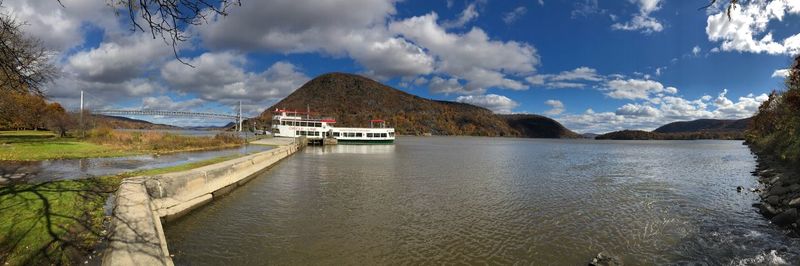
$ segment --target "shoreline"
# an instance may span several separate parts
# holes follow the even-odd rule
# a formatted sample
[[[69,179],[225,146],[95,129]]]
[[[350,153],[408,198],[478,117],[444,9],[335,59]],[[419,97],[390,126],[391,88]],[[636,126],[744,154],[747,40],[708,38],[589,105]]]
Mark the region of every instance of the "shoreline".
[[[750,148],[751,152],[756,158],[756,168],[751,172],[753,176],[757,177],[760,186],[756,188],[751,188],[750,191],[759,193],[760,202],[753,204],[763,216],[773,224],[783,228],[792,230],[792,237],[800,237],[800,214],[798,214],[798,208],[800,208],[800,173],[782,161],[769,154],[751,143],[745,142],[744,144]]]

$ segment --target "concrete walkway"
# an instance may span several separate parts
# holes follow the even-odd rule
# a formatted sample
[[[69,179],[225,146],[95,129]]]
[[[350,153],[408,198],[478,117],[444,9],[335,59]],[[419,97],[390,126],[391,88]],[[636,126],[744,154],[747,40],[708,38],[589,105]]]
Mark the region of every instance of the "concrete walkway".
[[[268,138],[257,140],[249,143],[252,144],[266,145],[277,146],[290,145],[294,143],[296,139],[292,138],[272,137],[274,138]]]
[[[162,226],[162,219],[174,219],[244,184],[259,173],[292,154],[304,146],[305,141],[296,141],[290,138],[275,138],[256,141],[257,144],[270,145],[277,145],[277,148],[215,164],[186,171],[159,175],[135,177],[124,180],[116,194],[115,205],[111,219],[111,233],[109,237],[109,246],[103,258],[102,265],[173,265],[168,249]]]

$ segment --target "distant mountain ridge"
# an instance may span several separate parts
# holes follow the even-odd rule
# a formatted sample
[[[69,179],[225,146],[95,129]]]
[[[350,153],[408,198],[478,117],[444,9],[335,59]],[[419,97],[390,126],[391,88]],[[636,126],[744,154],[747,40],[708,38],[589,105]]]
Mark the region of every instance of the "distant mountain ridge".
[[[626,130],[611,132],[597,136],[596,139],[636,140],[678,140],[701,139],[744,139],[744,132],[753,118],[746,118],[737,120],[702,119],[690,121],[683,121],[670,123],[662,126],[656,129],[651,132],[639,130]]]
[[[153,123],[148,121],[136,119],[126,117],[103,115],[99,115],[95,114],[91,116],[93,117],[95,125],[111,128],[118,129],[167,129],[165,130],[181,129],[181,127],[174,126],[170,125]]]
[[[536,115],[514,115],[510,116],[498,115],[485,108],[463,103],[427,99],[398,90],[362,76],[344,73],[327,73],[314,78],[262,113],[258,120],[269,123],[274,109],[286,109],[303,111],[308,108],[325,116],[334,117],[337,121],[337,126],[366,127],[371,119],[383,119],[400,134],[409,135],[421,135],[425,134],[440,135],[505,136],[538,137],[558,138],[576,135],[554,120]]]
[[[674,133],[697,132],[703,131],[712,132],[728,132],[732,131],[737,132],[744,132],[753,118],[744,118],[746,119],[732,120],[704,119],[689,121],[674,122],[662,126],[654,130],[653,132],[664,133]]]

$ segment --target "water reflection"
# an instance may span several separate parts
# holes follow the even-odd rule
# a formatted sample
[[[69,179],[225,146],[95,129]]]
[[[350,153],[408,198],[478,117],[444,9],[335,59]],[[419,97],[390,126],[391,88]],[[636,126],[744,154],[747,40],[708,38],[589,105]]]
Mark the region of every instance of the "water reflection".
[[[246,145],[241,147],[216,150],[174,153],[161,155],[146,155],[122,157],[53,160],[33,161],[0,161],[0,184],[7,182],[42,182],[63,179],[75,179],[109,175],[123,172],[167,167],[225,156],[240,154],[245,154],[267,150],[272,147],[259,145]]]

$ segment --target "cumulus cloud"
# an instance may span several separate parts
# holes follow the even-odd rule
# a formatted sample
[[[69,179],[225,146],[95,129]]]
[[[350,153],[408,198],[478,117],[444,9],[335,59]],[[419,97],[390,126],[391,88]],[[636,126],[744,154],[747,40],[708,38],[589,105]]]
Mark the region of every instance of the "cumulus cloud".
[[[247,8],[231,9],[231,16],[215,16],[208,25],[195,28],[206,45],[211,48],[234,49],[245,51],[260,51],[284,53],[304,53],[317,52],[334,56],[349,56],[366,68],[367,74],[379,77],[412,76],[430,73],[433,69],[433,59],[424,52],[422,48],[401,38],[397,38],[386,29],[386,22],[389,16],[395,13],[394,0],[361,0],[351,1],[339,0],[320,2],[277,0],[247,2]]]
[[[166,57],[172,54],[171,47],[165,46],[163,42],[143,33],[139,33],[110,42],[103,42],[96,48],[79,52],[67,58],[66,71],[75,72],[82,80],[110,83],[117,83],[141,76],[144,71],[152,68]]]
[[[513,10],[504,14],[502,18],[503,22],[507,24],[512,24],[527,13],[527,8],[523,6],[519,6]]]
[[[649,99],[651,95],[666,94],[677,94],[677,88],[664,86],[659,82],[651,80],[627,79],[629,80],[615,79],[606,83],[606,95],[615,99],[627,99],[631,100],[642,99]]]
[[[87,22],[99,27],[110,33],[120,33],[122,28],[113,14],[114,10],[107,5],[91,0],[75,0],[62,3],[68,8],[63,7],[56,1],[4,1],[3,7],[18,20],[25,22],[24,30],[28,34],[42,41],[45,47],[59,51],[78,46],[84,43],[83,37],[86,29],[83,24]]]
[[[389,26],[390,30],[407,38],[429,51],[436,59],[436,72],[446,73],[455,78],[465,80],[464,93],[479,94],[484,92],[487,88],[494,87],[518,90],[526,90],[528,86],[508,76],[532,72],[539,63],[539,58],[535,49],[530,45],[513,41],[506,42],[491,40],[485,32],[479,28],[473,28],[464,34],[450,33],[446,32],[444,28],[437,24],[438,15],[434,13],[392,22]]]
[[[728,91],[724,89],[716,98],[706,95],[694,100],[690,100],[674,96],[656,96],[652,99],[639,103],[627,103],[617,108],[615,112],[595,112],[590,109],[581,114],[563,114],[559,117],[559,121],[569,128],[581,132],[603,133],[613,131],[627,129],[652,130],[667,123],[673,122],[708,118],[719,119],[740,119],[750,117],[757,111],[760,104],[769,98],[766,94],[756,95],[750,94],[738,98],[735,102],[727,97]]]
[[[310,79],[293,64],[283,61],[278,61],[262,72],[248,72],[244,68],[248,61],[243,55],[231,52],[224,52],[216,53],[208,52],[197,57],[184,60],[195,67],[189,67],[175,60],[164,65],[161,70],[161,77],[175,89],[182,93],[191,93],[204,100],[230,104],[240,101],[248,108],[248,112],[253,112],[268,106],[277,100],[286,96]]]
[[[457,102],[465,103],[483,107],[491,110],[496,113],[511,113],[512,109],[516,108],[519,104],[508,97],[494,94],[488,94],[486,95],[474,95],[460,96],[456,98]]]
[[[432,78],[428,84],[429,89],[431,93],[448,94],[455,93],[460,94],[464,94],[464,88],[456,78],[445,79],[437,76]]]
[[[201,99],[196,98],[183,101],[176,101],[172,98],[168,96],[159,96],[155,97],[147,97],[143,98],[141,104],[140,109],[145,110],[161,110],[184,111],[191,110],[195,108],[199,107],[205,102]]]
[[[651,16],[651,13],[660,9],[661,7],[661,0],[630,0],[639,6],[639,13],[633,16],[630,21],[623,23],[616,23],[612,25],[612,29],[618,30],[635,31],[639,31],[646,33],[659,32],[663,30],[663,26],[659,20]]]
[[[647,105],[634,104],[628,103],[617,109],[615,113],[616,115],[629,116],[640,116],[653,117],[659,114],[657,110],[651,106]]]
[[[550,106],[551,109],[545,112],[545,114],[550,115],[557,115],[562,113],[565,111],[565,107],[563,103],[560,101],[551,99],[551,100],[544,101],[546,105]]]
[[[725,8],[717,13],[709,15],[707,22],[706,33],[710,41],[721,42],[721,50],[757,53],[778,54],[787,54],[792,55],[800,53],[800,34],[796,34],[781,40],[775,40],[772,34],[767,28],[772,20],[782,21],[787,14],[794,15],[800,14],[800,1],[790,0],[776,0],[772,1],[748,1],[744,4],[737,5],[737,8],[732,9],[730,19]]]

